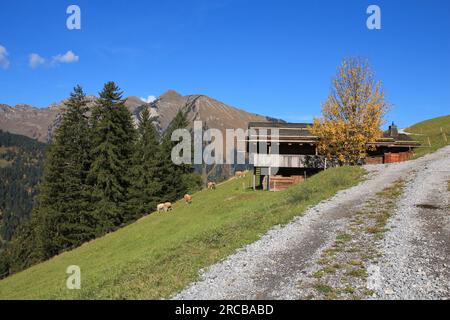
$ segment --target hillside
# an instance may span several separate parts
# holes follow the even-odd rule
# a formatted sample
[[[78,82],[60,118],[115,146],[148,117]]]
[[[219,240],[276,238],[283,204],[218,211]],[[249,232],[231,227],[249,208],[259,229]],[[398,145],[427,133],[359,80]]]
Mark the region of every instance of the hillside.
[[[29,218],[33,202],[33,198],[37,192],[36,187],[42,172],[43,161],[46,145],[30,138],[23,136],[8,133],[0,130],[0,250],[2,241],[9,241],[19,225],[25,220]]]
[[[243,179],[233,179],[218,186],[217,191],[205,190],[195,194],[191,206],[179,200],[171,213],[154,213],[124,228],[88,243],[72,251],[64,253],[48,261],[0,281],[0,299],[153,299],[169,297],[197,278],[200,269],[214,263],[227,256],[237,249],[256,240],[274,225],[287,223],[294,217],[302,214],[307,207],[328,198],[341,189],[347,188],[357,183],[362,178],[364,171],[360,168],[345,167],[327,170],[288,190],[276,193],[253,191],[248,188],[250,177]],[[81,269],[81,290],[68,290],[65,285],[67,277],[66,268],[71,265],[78,265]]]
[[[164,131],[168,126],[179,110],[182,109],[187,112],[187,117],[191,123],[195,120],[202,120],[210,128],[217,128],[223,130],[227,128],[233,129],[240,128],[246,129],[249,121],[267,121],[272,119],[267,117],[250,113],[230,106],[204,95],[195,95],[183,96],[172,89],[163,94],[155,101],[150,104],[152,115],[155,119],[155,124],[160,131]],[[26,136],[43,142],[47,142],[51,139],[53,132],[59,125],[65,106],[65,100],[57,103],[52,104],[46,108],[38,108],[24,104],[18,105],[14,107],[3,104],[0,104],[0,129],[9,132]],[[137,97],[132,96],[125,98],[125,104],[135,118],[142,109],[147,104]],[[89,98],[91,107],[95,100],[95,96],[90,96]]]
[[[444,116],[431,119],[418,123],[404,130],[409,133],[412,133],[413,138],[421,143],[422,145],[420,148],[416,149],[416,157],[419,157],[423,155],[428,153],[433,152],[445,146],[450,144],[450,115],[446,115],[448,116]]]

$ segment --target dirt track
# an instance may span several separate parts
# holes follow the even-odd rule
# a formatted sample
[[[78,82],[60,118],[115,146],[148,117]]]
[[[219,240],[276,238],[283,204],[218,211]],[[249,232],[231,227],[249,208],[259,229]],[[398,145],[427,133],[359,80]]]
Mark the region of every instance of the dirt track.
[[[336,196],[309,209],[304,216],[295,219],[286,226],[274,228],[256,242],[240,250],[225,260],[203,271],[199,282],[193,284],[174,297],[176,299],[310,299],[335,298],[400,299],[433,298],[450,299],[450,219],[448,182],[450,178],[450,146],[435,153],[416,160],[397,164],[368,166],[369,176],[367,180],[352,188],[339,192]],[[347,291],[334,290],[332,286],[318,286],[317,271],[320,267],[319,262],[324,253],[331,248],[335,248],[340,235],[352,228],[356,214],[378,199],[377,194],[400,179],[404,181],[404,186],[389,219],[388,230],[382,239],[373,243],[376,258],[363,262],[368,274],[354,279],[345,277]],[[357,230],[358,235],[348,243],[356,249],[367,242],[368,236]],[[342,280],[342,271],[331,271],[326,281],[339,287]],[[349,288],[349,284],[356,286],[356,290]],[[358,296],[353,291],[364,294]]]

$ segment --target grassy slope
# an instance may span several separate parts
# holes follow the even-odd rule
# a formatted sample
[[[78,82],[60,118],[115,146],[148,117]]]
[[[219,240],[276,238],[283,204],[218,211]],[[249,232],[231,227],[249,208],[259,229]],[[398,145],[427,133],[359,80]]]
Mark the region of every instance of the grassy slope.
[[[414,133],[413,138],[421,143],[422,147],[416,149],[416,157],[419,157],[431,152],[433,152],[445,146],[450,144],[450,115],[446,116],[435,118],[418,123],[406,129],[407,132]],[[446,142],[444,136],[441,131],[441,127],[447,138]],[[428,138],[429,138],[431,146],[429,145]]]
[[[0,281],[0,299],[34,299],[38,298],[63,299],[79,298],[84,299],[151,299],[168,297],[197,278],[199,269],[212,264],[227,256],[237,249],[256,240],[274,225],[286,223],[312,205],[335,194],[338,190],[350,187],[360,181],[364,173],[362,168],[345,167],[327,170],[313,177],[304,183],[282,192],[274,193],[259,191],[244,190],[243,183],[249,184],[249,178],[231,180],[219,186],[216,191],[206,190],[195,194],[193,203],[189,205],[182,202],[175,203],[173,212],[152,214],[120,230],[88,243],[77,249],[62,254],[46,262]],[[65,285],[66,277],[65,270],[70,265],[79,265],[81,269],[82,290],[68,290]]]

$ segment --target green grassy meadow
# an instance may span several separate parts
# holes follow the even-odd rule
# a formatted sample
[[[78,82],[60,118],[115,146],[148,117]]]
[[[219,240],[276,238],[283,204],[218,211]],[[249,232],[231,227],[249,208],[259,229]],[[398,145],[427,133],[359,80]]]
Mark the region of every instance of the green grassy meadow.
[[[404,130],[407,132],[413,133],[412,138],[420,142],[423,145],[415,150],[415,157],[419,157],[424,155],[435,151],[445,146],[450,144],[450,115],[444,116],[427,120],[416,124]]]
[[[301,215],[308,207],[332,196],[339,190],[353,186],[363,179],[364,169],[357,167],[344,167],[330,169],[313,176],[305,182],[281,192],[252,191],[249,187],[251,177],[230,180],[218,186],[217,190],[204,190],[193,195],[193,203],[189,205],[181,201],[174,204],[174,210],[167,213],[153,213],[126,227],[85,244],[80,247],[0,281],[0,299],[153,299],[168,298],[197,278],[200,269],[219,261],[245,245],[253,242],[275,225],[287,223],[295,217]],[[66,289],[66,268],[71,265],[78,265],[81,269],[81,290]]]

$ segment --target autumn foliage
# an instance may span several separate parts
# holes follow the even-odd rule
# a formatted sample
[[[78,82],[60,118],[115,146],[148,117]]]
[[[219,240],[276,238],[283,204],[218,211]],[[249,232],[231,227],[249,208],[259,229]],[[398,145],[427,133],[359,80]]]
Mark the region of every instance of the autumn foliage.
[[[313,134],[319,137],[318,152],[330,159],[337,159],[341,165],[350,165],[357,164],[361,159],[365,158],[368,150],[375,147],[370,143],[381,137],[382,133],[380,128],[389,106],[385,100],[381,82],[375,82],[373,73],[367,60],[356,58],[350,58],[343,61],[332,84],[332,89],[328,98],[322,107],[322,117],[314,119],[314,124],[310,129]]]

